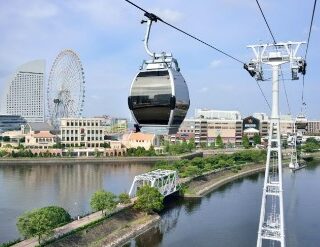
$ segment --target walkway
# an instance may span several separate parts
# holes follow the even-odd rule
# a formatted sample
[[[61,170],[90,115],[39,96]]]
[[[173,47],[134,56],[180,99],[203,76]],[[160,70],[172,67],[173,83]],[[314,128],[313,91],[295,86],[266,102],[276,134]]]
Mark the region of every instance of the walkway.
[[[56,238],[65,234],[80,227],[84,226],[88,224],[96,221],[102,218],[103,216],[101,211],[99,211],[74,221],[68,224],[58,228],[54,230],[54,234],[48,239],[51,239]],[[12,246],[17,247],[34,247],[38,245],[39,244],[37,238],[32,238],[20,242]],[[132,202],[131,204],[123,205],[118,205],[117,208],[111,213],[115,213],[127,208],[133,204]]]

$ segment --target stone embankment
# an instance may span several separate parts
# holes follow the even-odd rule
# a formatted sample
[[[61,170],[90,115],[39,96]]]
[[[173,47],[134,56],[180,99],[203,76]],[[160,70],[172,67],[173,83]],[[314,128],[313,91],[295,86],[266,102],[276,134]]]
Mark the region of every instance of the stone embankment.
[[[28,164],[32,165],[37,164],[41,165],[60,164],[77,164],[100,163],[109,163],[116,164],[114,163],[124,164],[122,163],[131,164],[153,164],[159,161],[172,161],[184,159],[191,159],[195,157],[202,157],[203,153],[201,152],[192,152],[194,153],[189,153],[181,155],[171,156],[160,156],[128,157],[74,157],[76,158],[70,157],[66,157],[58,158],[60,157],[50,158],[0,158],[0,165],[6,165],[10,164],[19,165],[28,165]]]
[[[184,197],[191,198],[202,197],[211,192],[226,184],[241,178],[258,173],[262,172],[266,169],[264,164],[260,164],[256,165],[252,164],[250,165],[243,166],[241,170],[236,173],[230,170],[224,169],[225,170],[213,171],[208,173],[194,178],[190,180],[185,181],[184,184],[188,186],[188,188],[184,194]]]
[[[84,227],[89,224],[91,224],[100,220],[104,217],[100,210],[98,211],[82,218],[73,221],[68,224],[65,225],[55,229],[53,235],[48,239],[47,240],[55,239],[63,236],[69,233],[70,232],[82,227]],[[36,238],[30,238],[13,245],[15,247],[33,247],[38,246],[38,239]],[[133,203],[129,203],[131,204],[123,205],[118,205],[114,212],[111,213],[114,214],[121,213],[121,211],[125,210],[128,208],[132,207]]]

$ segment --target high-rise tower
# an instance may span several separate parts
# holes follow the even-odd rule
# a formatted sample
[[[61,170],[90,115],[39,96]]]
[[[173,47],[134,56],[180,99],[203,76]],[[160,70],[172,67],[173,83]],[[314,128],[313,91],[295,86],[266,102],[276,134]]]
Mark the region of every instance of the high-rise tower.
[[[1,113],[9,115],[19,115],[26,119],[29,122],[44,122],[44,88],[45,66],[45,60],[35,60],[24,64],[19,67],[16,71],[7,81],[3,92],[1,106]]]

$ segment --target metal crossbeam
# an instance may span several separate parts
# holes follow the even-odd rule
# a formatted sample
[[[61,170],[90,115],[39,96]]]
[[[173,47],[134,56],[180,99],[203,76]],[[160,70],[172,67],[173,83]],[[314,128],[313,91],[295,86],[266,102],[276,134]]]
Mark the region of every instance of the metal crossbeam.
[[[135,176],[134,180],[131,186],[129,194],[131,198],[132,197],[136,196],[136,194],[140,187],[147,185],[157,188],[159,191],[163,196],[167,196],[177,191],[178,187],[178,175],[176,171],[172,170],[163,170],[159,169],[147,173]]]

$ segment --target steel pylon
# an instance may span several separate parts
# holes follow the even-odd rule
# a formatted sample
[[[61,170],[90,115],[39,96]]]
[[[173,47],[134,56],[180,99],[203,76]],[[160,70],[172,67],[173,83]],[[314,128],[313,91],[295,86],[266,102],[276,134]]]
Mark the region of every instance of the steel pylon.
[[[277,241],[281,247],[286,247],[285,236],[285,226],[283,200],[282,167],[282,151],[280,127],[279,102],[279,76],[282,65],[286,63],[290,64],[292,79],[294,80],[298,79],[297,73],[305,73],[305,62],[303,58],[295,56],[302,42],[287,42],[285,43],[255,45],[247,46],[253,49],[256,59],[252,59],[250,63],[244,67],[256,80],[264,80],[264,75],[263,66],[271,66],[272,70],[272,105],[268,140],[267,157],[261,207],[257,243],[257,247],[264,247],[263,243],[268,241],[273,246]]]

